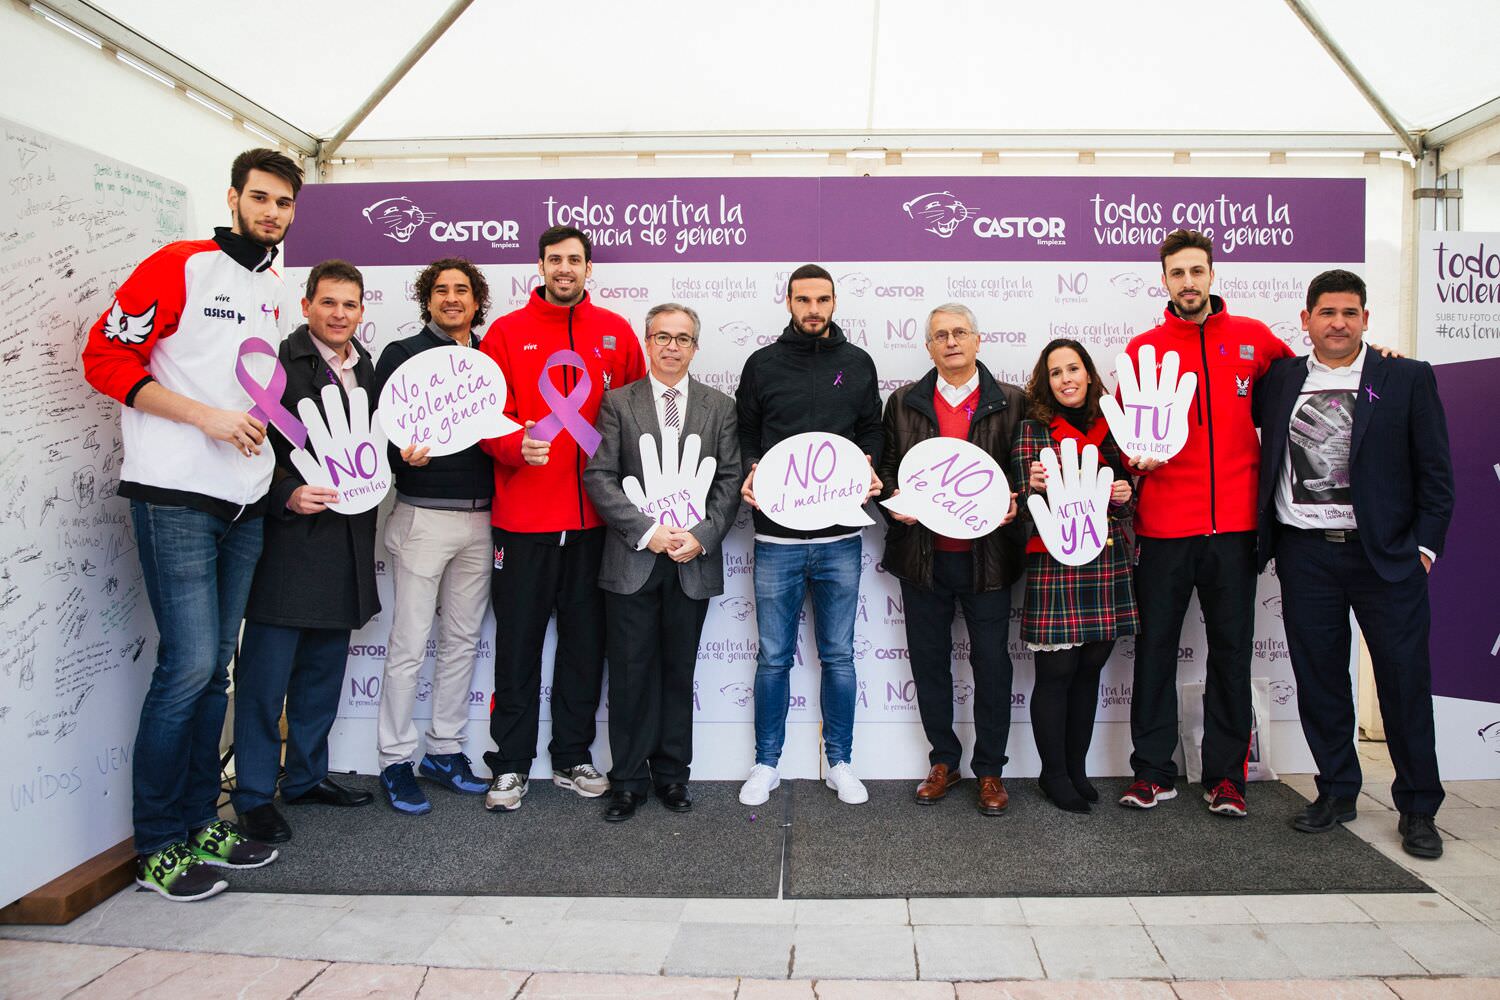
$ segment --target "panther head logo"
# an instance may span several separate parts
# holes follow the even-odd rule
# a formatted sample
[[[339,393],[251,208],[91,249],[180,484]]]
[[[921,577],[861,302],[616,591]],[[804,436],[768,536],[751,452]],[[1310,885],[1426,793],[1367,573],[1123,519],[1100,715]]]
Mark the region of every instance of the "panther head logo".
[[[974,693],[974,688],[973,684],[963,679],[954,680],[953,686],[954,696],[954,703],[958,705],[963,705],[968,703],[971,699]]]
[[[856,637],[853,642],[852,649],[855,659],[862,660],[868,654],[872,647],[870,640],[862,637]]]
[[[1136,274],[1127,272],[1117,275],[1110,279],[1110,284],[1128,297],[1134,298],[1145,286],[1145,280]]]
[[[749,704],[753,698],[753,690],[747,683],[736,681],[723,686],[718,690],[734,704],[742,707]]]
[[[755,607],[754,603],[745,597],[732,597],[721,601],[718,605],[738,621],[746,621],[754,611]]]
[[[719,331],[739,347],[745,345],[755,331],[746,321],[737,320],[720,326]]]
[[[1304,334],[1295,324],[1283,320],[1271,324],[1270,329],[1276,336],[1294,350],[1299,346],[1306,346],[1300,342],[1304,339]]]
[[[1482,742],[1496,753],[1500,753],[1500,721],[1495,721],[1481,728],[1477,732]]]
[[[1288,681],[1275,681],[1270,686],[1270,693],[1272,698],[1277,705],[1285,705],[1289,703],[1295,694],[1295,687]]]
[[[1282,597],[1273,595],[1260,602],[1269,612],[1279,619],[1283,618],[1282,607]]]
[[[409,198],[399,196],[380,200],[364,209],[362,214],[370,224],[385,230],[384,235],[400,243],[407,243],[418,228],[433,217],[419,208]]]
[[[125,313],[118,299],[108,313],[103,329],[103,334],[107,338],[131,345],[144,343],[153,330],[155,312],[158,304],[153,302],[150,307],[137,314]]]
[[[902,207],[909,217],[923,226],[925,230],[945,239],[952,236],[958,225],[970,217],[972,213],[971,209],[949,191],[938,191],[920,195],[905,203]]]
[[[839,282],[840,288],[857,297],[863,297],[872,286],[872,279],[860,272],[854,272],[840,277]]]

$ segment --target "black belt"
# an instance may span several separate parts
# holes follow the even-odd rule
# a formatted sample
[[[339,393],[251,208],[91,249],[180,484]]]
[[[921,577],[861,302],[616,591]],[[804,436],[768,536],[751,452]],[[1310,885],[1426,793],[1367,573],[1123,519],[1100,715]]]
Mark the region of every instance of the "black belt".
[[[1359,532],[1355,529],[1334,529],[1302,528],[1298,527],[1291,529],[1307,534],[1321,537],[1326,541],[1340,543],[1355,542],[1359,540]]]

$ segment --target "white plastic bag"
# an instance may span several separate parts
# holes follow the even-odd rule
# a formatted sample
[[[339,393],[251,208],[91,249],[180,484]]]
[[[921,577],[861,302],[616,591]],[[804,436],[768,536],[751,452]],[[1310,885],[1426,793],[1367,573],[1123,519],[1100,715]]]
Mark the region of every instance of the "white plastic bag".
[[[1180,725],[1180,747],[1189,783],[1200,783],[1202,778],[1201,747],[1204,729],[1203,714],[1203,682],[1179,685]],[[1249,781],[1277,780],[1277,775],[1270,765],[1270,678],[1257,677],[1252,679],[1252,726],[1247,775]]]

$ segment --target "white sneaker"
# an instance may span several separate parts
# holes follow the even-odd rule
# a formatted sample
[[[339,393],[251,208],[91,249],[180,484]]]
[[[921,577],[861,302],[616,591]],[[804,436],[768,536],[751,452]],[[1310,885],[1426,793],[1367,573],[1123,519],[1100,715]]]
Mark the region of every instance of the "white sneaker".
[[[847,804],[860,804],[868,801],[868,793],[865,787],[855,774],[849,762],[841,762],[830,769],[825,780],[826,785],[837,792],[838,799]]]
[[[595,798],[610,790],[610,784],[607,778],[590,763],[583,763],[564,770],[553,769],[553,783],[562,788],[571,790],[584,798]]]
[[[528,778],[520,773],[511,772],[496,774],[485,797],[485,808],[490,811],[512,811],[518,809],[528,788]]]
[[[754,806],[764,804],[769,800],[770,792],[778,787],[780,782],[779,771],[773,766],[755,764],[739,793],[739,800],[742,804]]]

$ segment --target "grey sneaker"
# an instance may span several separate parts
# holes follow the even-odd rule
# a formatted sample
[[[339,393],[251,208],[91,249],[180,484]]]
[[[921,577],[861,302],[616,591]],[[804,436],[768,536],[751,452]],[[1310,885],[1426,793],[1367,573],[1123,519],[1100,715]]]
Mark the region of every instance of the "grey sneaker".
[[[512,811],[518,809],[528,788],[528,778],[520,773],[508,772],[495,775],[485,796],[485,809],[492,811]]]
[[[610,789],[610,784],[607,778],[595,769],[592,764],[583,763],[564,770],[553,770],[553,783],[565,789],[570,789],[580,796],[588,798],[598,797]]]

